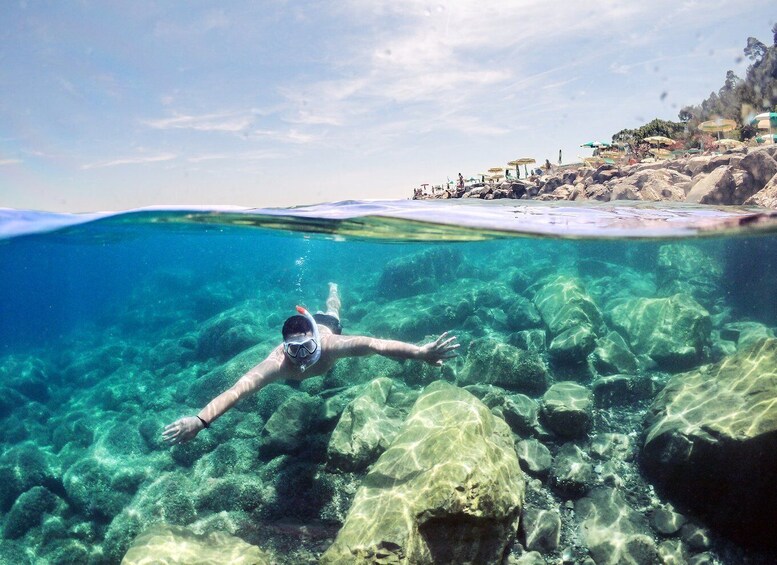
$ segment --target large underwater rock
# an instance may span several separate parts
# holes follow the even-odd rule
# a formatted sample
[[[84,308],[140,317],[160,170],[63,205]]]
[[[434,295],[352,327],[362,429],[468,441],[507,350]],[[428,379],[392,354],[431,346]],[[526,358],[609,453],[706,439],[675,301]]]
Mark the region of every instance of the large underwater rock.
[[[457,280],[457,273],[463,261],[463,254],[458,250],[447,247],[437,247],[409,256],[396,258],[388,261],[380,275],[377,285],[378,294],[383,297],[393,299],[434,292],[442,282],[447,282]]]
[[[418,399],[395,441],[380,458],[362,482],[344,524],[332,546],[322,555],[321,564],[358,563],[428,564],[437,563],[498,563],[515,536],[524,497],[524,481],[515,452],[510,431],[504,421],[494,416],[485,405],[463,389],[438,381],[428,386]]]
[[[364,469],[376,460],[388,447],[397,434],[402,423],[405,413],[389,404],[389,398],[395,383],[391,379],[383,377],[374,380],[366,386],[362,393],[346,406],[331,436],[327,450],[327,467],[344,471],[359,471]]]
[[[694,371],[674,376],[653,403],[645,419],[645,439],[640,460],[649,477],[674,500],[692,509],[720,528],[722,533],[746,543],[777,545],[773,527],[777,520],[777,387],[777,339],[766,339],[757,342],[714,365],[706,365]]]
[[[527,394],[541,394],[548,388],[549,376],[546,368],[540,356],[536,353],[523,350],[492,338],[481,338],[474,341],[470,344],[464,366],[458,376],[458,383],[463,386],[474,384],[492,384],[513,391],[521,392]]]
[[[602,326],[602,315],[594,300],[583,288],[578,280],[565,276],[560,276],[538,288],[534,298],[534,303],[550,333],[553,338],[549,347],[549,353],[559,361],[582,362],[595,346],[595,338]]]
[[[688,295],[679,294],[666,298],[640,298],[624,302],[614,307],[610,314],[613,326],[627,336],[634,353],[647,355],[664,370],[679,370],[686,369],[703,360],[704,348],[709,342],[711,331],[711,319],[708,311]]]
[[[552,385],[543,396],[542,403],[542,412],[543,420],[554,433],[562,437],[571,438],[585,437],[593,422],[593,396],[588,388],[574,382],[564,381]]]
[[[268,419],[260,434],[261,450],[263,455],[272,456],[283,453],[294,453],[304,448],[320,423],[324,418],[324,402],[319,397],[308,395],[303,393],[289,397]]]
[[[706,307],[710,307],[722,296],[721,281],[723,274],[722,266],[717,258],[692,245],[672,243],[661,247],[658,256],[656,275],[659,293],[664,296],[669,296],[680,293],[689,294]]]
[[[220,532],[198,535],[188,528],[177,526],[160,524],[152,527],[137,537],[121,562],[122,565],[145,565],[155,563],[164,563],[170,565],[270,565],[276,562],[274,558],[259,548],[249,544],[239,538]]]
[[[259,328],[263,327],[263,319],[260,307],[253,302],[249,301],[244,304],[221,313],[202,323],[196,335],[196,341],[195,354],[197,359],[202,360],[213,358],[225,361],[250,348],[261,342],[263,335]]]

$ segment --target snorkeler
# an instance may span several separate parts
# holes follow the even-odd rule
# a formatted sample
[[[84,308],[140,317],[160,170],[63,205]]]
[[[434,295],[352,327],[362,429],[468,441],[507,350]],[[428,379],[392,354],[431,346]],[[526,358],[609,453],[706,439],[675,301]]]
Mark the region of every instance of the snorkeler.
[[[297,306],[298,314],[287,319],[282,327],[283,343],[275,348],[266,359],[245,373],[232,387],[209,402],[197,415],[182,418],[164,428],[163,439],[172,444],[184,443],[192,439],[203,429],[207,428],[242,398],[277,380],[286,379],[300,381],[309,377],[324,374],[341,358],[377,354],[396,359],[417,359],[439,367],[444,360],[454,357],[459,346],[455,336],[449,338],[445,332],[434,341],[421,346],[398,341],[380,339],[363,336],[343,336],[339,318],[340,302],[337,285],[329,282],[329,296],[326,303],[327,311],[313,316],[303,307]]]

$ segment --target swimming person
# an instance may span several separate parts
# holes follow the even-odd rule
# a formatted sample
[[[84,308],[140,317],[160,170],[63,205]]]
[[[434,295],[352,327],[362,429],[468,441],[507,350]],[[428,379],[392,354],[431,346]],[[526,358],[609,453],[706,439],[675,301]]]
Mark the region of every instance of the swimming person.
[[[419,346],[399,341],[378,339],[364,336],[343,336],[339,318],[340,300],[336,283],[329,283],[329,296],[326,303],[327,311],[313,316],[303,307],[297,306],[298,314],[287,319],[282,327],[283,343],[275,348],[267,358],[244,374],[232,387],[209,402],[197,415],[182,418],[164,428],[163,437],[170,445],[190,441],[203,429],[207,428],[242,398],[259,390],[271,382],[283,379],[298,381],[328,372],[340,358],[377,354],[396,359],[416,359],[441,367],[443,360],[454,357],[459,346],[455,336],[449,338],[445,332],[432,342]]]

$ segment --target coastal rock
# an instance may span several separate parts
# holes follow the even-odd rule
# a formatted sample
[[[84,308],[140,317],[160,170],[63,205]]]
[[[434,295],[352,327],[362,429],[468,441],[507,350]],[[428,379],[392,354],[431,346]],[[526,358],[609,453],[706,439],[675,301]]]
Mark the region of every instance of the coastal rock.
[[[709,313],[690,296],[679,294],[666,298],[638,298],[624,302],[614,307],[610,314],[613,326],[628,338],[632,350],[639,354],[645,354],[666,370],[682,370],[700,362],[704,355],[704,348],[710,339],[711,329],[711,319]]]
[[[439,381],[427,387],[417,401],[395,440],[363,480],[335,542],[322,556],[321,564],[379,562],[402,564],[460,563],[498,563],[515,535],[523,503],[525,485],[507,425],[500,419],[494,417],[485,405],[467,392],[444,382]]]
[[[603,460],[615,458],[620,459],[625,459],[630,456],[631,450],[631,443],[628,435],[616,433],[600,433],[592,438],[590,446],[590,454],[594,457]]]
[[[470,384],[493,384],[509,390],[529,394],[541,394],[547,389],[549,380],[548,372],[542,360],[537,354],[524,351],[498,340],[491,338],[482,338],[473,341],[468,350],[464,366],[458,376],[457,383],[463,386]]]
[[[777,520],[777,419],[777,339],[762,339],[714,365],[706,365],[694,371],[674,376],[654,401],[644,421],[645,439],[641,454],[641,463],[649,477],[672,499],[695,511],[724,533],[744,543],[777,545],[772,526]]]
[[[739,166],[751,174],[755,182],[760,186],[764,186],[773,177],[777,174],[777,161],[765,150],[761,149],[757,149],[749,152],[740,162]]]
[[[538,423],[538,414],[539,408],[537,404],[533,399],[521,394],[505,396],[501,408],[503,417],[512,430],[520,436],[527,437],[533,434]]]
[[[578,363],[584,362],[590,352],[595,348],[596,342],[596,336],[592,327],[584,325],[574,328],[570,328],[557,335],[552,341],[548,349],[548,353],[554,360],[559,362]]]
[[[391,392],[395,385],[391,379],[385,377],[374,380],[366,386],[363,392],[346,406],[331,436],[327,450],[327,467],[344,471],[360,471],[375,461],[390,444],[396,435],[405,414],[387,404]]]
[[[240,306],[221,313],[204,322],[197,334],[195,351],[196,359],[203,360],[213,358],[219,361],[225,361],[254,346],[262,340],[262,334],[257,328],[262,326],[261,308],[250,302]]]
[[[34,487],[39,486],[45,487],[54,492],[61,492],[62,488],[61,471],[56,457],[31,442],[27,442],[7,448],[0,457],[0,512],[7,512],[22,493]]]
[[[596,340],[596,346],[593,352],[592,359],[592,363],[595,369],[600,373],[605,375],[622,373],[631,374],[635,373],[638,368],[637,360],[622,336],[616,332],[612,331],[606,335]]]
[[[520,465],[523,470],[533,476],[543,479],[547,476],[553,463],[553,459],[549,450],[542,443],[535,439],[520,440],[515,446]]]
[[[150,563],[197,563],[197,565],[269,565],[276,562],[273,556],[237,537],[220,532],[198,535],[189,528],[174,525],[158,524],[150,528],[136,538],[121,562],[124,565],[144,565]]]
[[[594,184],[603,184],[610,180],[624,176],[626,174],[620,169],[612,165],[601,165],[594,173],[591,178]]]
[[[40,524],[45,514],[52,512],[61,501],[57,496],[44,487],[37,486],[20,495],[7,515],[3,532],[3,537],[10,539],[16,539],[21,537],[30,529]]]
[[[745,201],[745,205],[751,205],[760,206],[768,208],[777,208],[777,174],[775,174],[766,184],[763,188]]]
[[[554,458],[550,474],[550,484],[558,493],[565,497],[576,498],[582,496],[587,492],[594,480],[594,474],[593,467],[587,454],[574,444],[568,443],[563,445]]]
[[[442,282],[456,280],[456,271],[463,261],[463,257],[460,251],[447,247],[436,247],[407,257],[402,257],[391,260],[387,263],[380,274],[377,285],[379,295],[388,298],[400,298],[434,291]]]
[[[542,285],[534,295],[534,303],[547,327],[554,336],[579,325],[587,325],[595,328],[599,327],[602,321],[601,313],[594,301],[583,288],[579,280],[562,275]]]
[[[734,194],[732,200],[732,204],[741,205],[760,190],[762,189],[762,185],[758,184],[749,172],[739,169],[732,170],[732,175],[735,185]]]
[[[273,456],[282,453],[293,453],[298,451],[306,445],[311,431],[319,420],[323,419],[324,402],[321,398],[303,394],[298,394],[286,399],[267,421],[260,434],[261,448],[264,455]]]
[[[592,426],[592,415],[593,401],[591,393],[586,387],[570,381],[553,384],[543,396],[542,403],[542,412],[543,420],[552,431],[560,436],[569,438],[584,437]]]
[[[696,246],[688,244],[669,244],[661,246],[659,250],[656,272],[659,293],[665,296],[669,296],[680,293],[688,293],[705,306],[712,307],[722,294],[721,285],[723,274],[723,268],[718,259]]]
[[[531,507],[527,507],[523,513],[521,523],[521,535],[523,539],[523,544],[527,551],[537,551],[543,553],[547,553],[555,551],[558,547],[560,539],[561,523],[561,518],[559,513],[554,510],[547,510]]]
[[[624,199],[631,200],[660,201],[666,200],[675,201],[681,201],[685,199],[686,190],[690,185],[691,180],[688,176],[672,170],[662,168],[643,170],[633,175],[620,179],[612,186],[611,201]]]
[[[611,375],[600,378],[593,383],[593,390],[596,406],[607,408],[616,406],[631,405],[650,398],[654,392],[654,384],[652,380],[645,377],[629,375]]]
[[[535,306],[528,300],[521,296],[514,296],[510,304],[506,309],[507,319],[507,328],[513,331],[518,331],[537,328],[541,325],[542,320]]]
[[[620,563],[627,563],[635,565],[653,565],[660,562],[658,552],[645,519],[628,505],[618,490],[601,487],[592,490],[587,496],[576,501],[574,506],[577,517],[580,521],[580,531],[590,553],[597,565]]]
[[[726,205],[735,203],[733,198],[736,187],[736,183],[730,169],[726,164],[718,167],[708,174],[700,177],[698,180],[694,179],[694,183],[686,197],[686,202],[692,203],[709,204],[722,204]]]
[[[530,330],[525,330],[508,335],[508,343],[518,348],[531,352],[537,353],[545,351],[546,347],[546,333],[544,329],[534,329]]]

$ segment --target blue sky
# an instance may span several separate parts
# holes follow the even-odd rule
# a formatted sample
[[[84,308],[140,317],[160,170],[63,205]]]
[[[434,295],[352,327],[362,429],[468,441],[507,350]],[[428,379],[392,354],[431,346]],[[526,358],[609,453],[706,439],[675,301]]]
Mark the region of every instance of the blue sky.
[[[350,199],[407,198],[420,183],[441,183],[461,172],[468,177],[522,156],[555,161],[561,148],[565,162],[590,154],[578,145],[654,119],[675,119],[681,106],[699,102],[721,86],[729,68],[743,76],[748,62],[741,54],[749,35],[769,44],[777,11],[772,1],[548,1],[469,0],[430,2],[391,0],[178,2],[7,1],[0,12],[0,207],[72,211],[118,210],[150,205],[215,204],[268,207]]]

